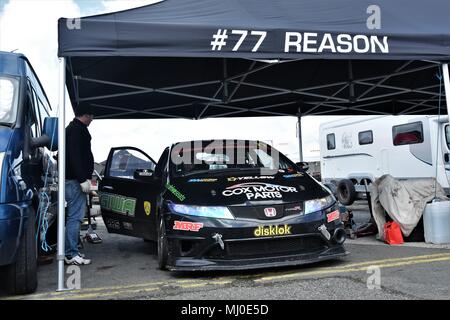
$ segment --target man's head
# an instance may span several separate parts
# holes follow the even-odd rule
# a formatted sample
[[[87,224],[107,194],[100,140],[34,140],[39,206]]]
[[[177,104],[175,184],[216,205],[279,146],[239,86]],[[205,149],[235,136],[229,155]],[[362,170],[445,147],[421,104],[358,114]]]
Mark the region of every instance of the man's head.
[[[76,118],[87,126],[89,126],[92,121],[94,117],[91,110],[86,109],[88,108],[79,107],[75,110],[75,114]]]

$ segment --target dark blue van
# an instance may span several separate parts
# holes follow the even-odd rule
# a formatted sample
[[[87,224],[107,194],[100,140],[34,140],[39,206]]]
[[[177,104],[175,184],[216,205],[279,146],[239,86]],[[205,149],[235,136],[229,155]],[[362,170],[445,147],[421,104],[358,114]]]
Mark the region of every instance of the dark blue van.
[[[41,239],[40,230],[40,225],[45,219],[46,225],[52,215],[51,194],[55,193],[57,170],[56,161],[53,156],[53,151],[56,151],[57,118],[50,118],[50,105],[46,95],[29,61],[24,55],[5,52],[0,52],[0,279],[0,284],[9,292],[15,294],[29,293],[35,291],[37,284],[37,261],[38,245]],[[42,198],[46,201],[44,210]]]

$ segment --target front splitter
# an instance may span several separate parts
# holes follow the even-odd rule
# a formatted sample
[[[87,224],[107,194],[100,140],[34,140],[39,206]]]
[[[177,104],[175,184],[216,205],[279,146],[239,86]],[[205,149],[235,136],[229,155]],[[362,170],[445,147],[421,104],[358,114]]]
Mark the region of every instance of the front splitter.
[[[167,266],[168,270],[173,271],[215,271],[238,270],[245,270],[292,266],[302,265],[315,263],[328,260],[333,260],[347,256],[350,253],[342,246],[336,246],[317,252],[313,252],[305,254],[259,258],[247,259],[235,259],[231,260],[225,259],[215,260],[188,258],[176,258],[173,266]]]

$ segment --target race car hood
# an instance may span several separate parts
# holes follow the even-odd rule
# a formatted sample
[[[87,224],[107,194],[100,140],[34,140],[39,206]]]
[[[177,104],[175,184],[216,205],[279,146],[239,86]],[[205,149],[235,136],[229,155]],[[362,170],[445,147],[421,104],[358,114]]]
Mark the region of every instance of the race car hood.
[[[177,203],[206,206],[240,206],[294,203],[302,202],[308,200],[322,198],[330,195],[328,191],[307,174],[298,172],[291,173],[287,172],[279,172],[274,175],[269,175],[225,174],[210,174],[202,176],[193,176],[172,178],[171,182],[166,184],[166,189],[165,199]]]

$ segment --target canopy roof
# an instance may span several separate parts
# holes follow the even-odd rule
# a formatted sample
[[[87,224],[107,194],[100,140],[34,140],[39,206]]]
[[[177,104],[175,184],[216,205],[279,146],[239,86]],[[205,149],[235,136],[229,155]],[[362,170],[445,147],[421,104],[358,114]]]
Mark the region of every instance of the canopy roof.
[[[152,5],[120,12],[83,18],[59,20],[59,56],[67,58],[67,83],[73,107],[87,109],[100,118],[180,118],[198,119],[208,117],[332,114],[425,114],[436,113],[439,99],[443,94],[439,77],[440,63],[450,61],[450,25],[448,21],[450,2],[434,0],[424,2],[417,0],[379,0],[374,8],[372,0],[342,0],[338,2],[319,0],[167,0]]]

